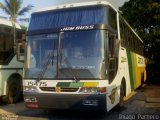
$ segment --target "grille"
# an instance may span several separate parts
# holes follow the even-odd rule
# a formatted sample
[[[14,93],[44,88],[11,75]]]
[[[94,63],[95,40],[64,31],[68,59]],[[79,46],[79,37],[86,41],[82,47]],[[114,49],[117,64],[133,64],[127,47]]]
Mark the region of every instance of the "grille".
[[[60,92],[77,92],[79,88],[60,88]],[[56,88],[54,87],[41,87],[39,88],[43,91],[52,92],[56,92]]]

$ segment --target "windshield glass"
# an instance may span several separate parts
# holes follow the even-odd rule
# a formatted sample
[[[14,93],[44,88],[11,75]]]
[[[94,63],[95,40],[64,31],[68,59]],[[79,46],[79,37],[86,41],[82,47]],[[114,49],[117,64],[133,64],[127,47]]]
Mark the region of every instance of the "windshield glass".
[[[43,35],[31,36],[27,38],[28,40],[27,55],[28,61],[27,59],[28,64],[27,68],[29,68],[26,70],[25,77],[30,78],[46,78],[50,79],[51,78],[55,78],[57,69],[56,64],[57,66],[57,57],[58,35],[56,34],[46,34],[48,35]]]
[[[68,32],[64,32],[61,36],[61,57],[59,69],[59,78],[62,79],[70,79],[74,77],[76,78],[74,79],[100,79],[102,78],[101,71],[103,63],[104,57],[104,44],[103,40],[104,40],[103,36],[104,36],[102,31],[98,30],[93,30],[91,31],[86,31]]]
[[[67,79],[65,80],[72,79],[76,80],[81,79],[105,79],[106,75],[104,75],[105,71],[104,48],[104,33],[106,33],[102,30],[91,30],[89,31],[79,31],[65,32],[57,34],[41,35],[28,37],[28,50],[27,52],[28,64],[25,76],[25,78],[54,79]]]

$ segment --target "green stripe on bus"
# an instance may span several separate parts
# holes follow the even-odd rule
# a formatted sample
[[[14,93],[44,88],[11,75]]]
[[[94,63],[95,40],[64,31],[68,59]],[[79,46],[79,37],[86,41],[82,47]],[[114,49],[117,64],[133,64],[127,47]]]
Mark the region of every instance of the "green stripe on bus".
[[[58,82],[56,86],[57,87],[66,88],[70,87],[70,82]]]
[[[134,58],[133,53],[127,50],[128,63],[129,69],[130,82],[131,86],[131,90],[134,90],[135,86],[136,88],[135,83],[135,71]]]
[[[71,88],[83,87],[84,83],[82,82],[58,82],[56,86],[57,87],[66,88],[73,87]]]
[[[79,87],[83,87],[84,83],[82,82],[72,82],[70,85],[70,87],[76,88]]]
[[[136,63],[134,62],[136,62],[134,58],[134,54],[135,53],[131,52],[132,60],[132,65],[133,73],[132,71],[133,77],[134,89],[136,88]]]

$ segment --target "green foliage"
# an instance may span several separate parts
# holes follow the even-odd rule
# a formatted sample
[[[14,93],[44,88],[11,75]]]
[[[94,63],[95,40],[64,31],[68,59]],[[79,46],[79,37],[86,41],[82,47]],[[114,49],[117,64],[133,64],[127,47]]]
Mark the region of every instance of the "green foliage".
[[[16,34],[16,26],[15,24],[17,21],[18,16],[22,16],[26,14],[25,13],[29,12],[32,8],[34,6],[30,5],[29,5],[25,7],[21,8],[22,6],[23,0],[3,0],[4,2],[5,3],[0,2],[0,9],[2,9],[5,13],[9,15],[13,28],[12,30],[13,32],[13,40],[14,46],[13,44],[14,52],[16,52],[17,43]]]
[[[122,15],[129,23],[135,30],[144,41],[145,45],[145,56],[151,60],[150,63],[152,63],[152,65],[150,65],[149,69],[153,69],[153,71],[152,71],[155,75],[154,77],[160,78],[160,38],[160,0],[131,0],[127,2],[125,2],[125,3],[120,9]],[[159,73],[159,76],[155,76],[158,75]]]
[[[26,14],[25,13],[29,12],[33,7],[33,5],[28,5],[25,7],[21,8],[22,6],[23,0],[4,0],[4,3],[1,3],[0,1],[0,7],[5,13],[9,15],[11,20],[15,22],[16,22],[18,16],[22,16]]]

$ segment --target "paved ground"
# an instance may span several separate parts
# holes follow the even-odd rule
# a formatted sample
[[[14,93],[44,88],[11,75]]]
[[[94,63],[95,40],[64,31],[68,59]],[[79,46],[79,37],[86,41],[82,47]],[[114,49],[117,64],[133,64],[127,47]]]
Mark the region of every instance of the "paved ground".
[[[107,113],[101,113],[73,111],[50,111],[36,110],[32,110],[25,108],[24,103],[20,102],[16,104],[8,105],[4,105],[0,106],[0,120],[119,120],[137,120],[135,119],[144,120],[160,120],[160,85],[147,85],[142,89],[136,90],[133,95],[130,99],[126,101],[125,106],[123,109],[119,110],[114,109]]]

